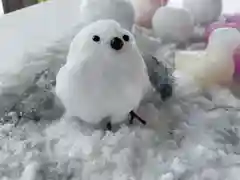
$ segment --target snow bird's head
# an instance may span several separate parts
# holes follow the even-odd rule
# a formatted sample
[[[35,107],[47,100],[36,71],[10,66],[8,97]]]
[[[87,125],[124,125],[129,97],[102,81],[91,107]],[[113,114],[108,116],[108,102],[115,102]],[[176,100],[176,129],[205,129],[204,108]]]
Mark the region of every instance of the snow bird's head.
[[[224,57],[228,56],[232,56],[234,51],[240,44],[240,33],[237,29],[233,28],[220,28],[213,31],[209,38],[209,43],[207,49],[208,52],[211,53],[217,54]]]
[[[128,31],[120,26],[120,24],[113,20],[99,20],[87,26],[80,31],[73,40],[71,44],[67,61],[69,63],[75,63],[88,59],[88,62],[92,62],[97,65],[98,64],[104,64],[105,66],[113,64],[117,64],[120,66],[124,64],[131,66],[131,63],[137,63],[137,59],[141,58],[141,56],[135,42],[133,35]]]

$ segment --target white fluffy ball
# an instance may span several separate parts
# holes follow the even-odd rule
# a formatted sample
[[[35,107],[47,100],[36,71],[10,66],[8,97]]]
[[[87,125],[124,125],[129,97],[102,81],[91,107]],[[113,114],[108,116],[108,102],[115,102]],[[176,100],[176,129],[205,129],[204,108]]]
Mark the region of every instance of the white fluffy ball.
[[[147,27],[145,28],[150,28],[152,27],[152,23],[151,21],[154,14],[159,7],[164,6],[167,4],[168,0],[131,0],[132,3],[135,10],[135,23],[140,26]]]
[[[173,7],[160,7],[156,12],[152,20],[152,22],[154,34],[160,38],[165,42],[173,42],[171,41],[178,42],[185,42],[193,35],[194,27],[193,19],[187,10]]]
[[[130,1],[126,0],[82,0],[80,8],[80,17],[83,22],[87,24],[94,22],[101,19],[112,19],[116,21],[121,24],[122,27],[130,31],[134,23],[134,9]]]
[[[217,20],[221,14],[222,10],[222,0],[183,0],[183,6],[188,10],[189,10],[192,15],[193,15],[195,23],[197,24],[201,24],[202,25],[211,23]]]

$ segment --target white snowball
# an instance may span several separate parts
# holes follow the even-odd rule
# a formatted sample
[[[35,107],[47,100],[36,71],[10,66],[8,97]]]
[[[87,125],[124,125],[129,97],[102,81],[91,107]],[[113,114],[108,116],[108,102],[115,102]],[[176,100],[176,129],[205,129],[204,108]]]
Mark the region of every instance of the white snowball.
[[[134,23],[134,9],[130,1],[126,0],[82,0],[80,8],[80,16],[82,21],[87,24],[102,19],[112,19],[120,23],[122,27],[128,30],[131,30],[132,26]]]
[[[173,7],[160,7],[156,12],[152,20],[153,30],[156,36],[160,37],[163,41],[167,41],[185,42],[193,35],[194,27],[193,21],[191,16],[188,12],[187,10]]]
[[[131,0],[132,3],[135,10],[135,23],[139,25],[147,28],[151,28],[152,26],[151,21],[153,16],[155,12],[159,7],[164,6],[167,4],[168,0]]]
[[[206,24],[211,23],[217,20],[221,14],[222,10],[222,0],[183,0],[183,5],[186,9],[190,11],[190,12],[193,16],[196,24]]]

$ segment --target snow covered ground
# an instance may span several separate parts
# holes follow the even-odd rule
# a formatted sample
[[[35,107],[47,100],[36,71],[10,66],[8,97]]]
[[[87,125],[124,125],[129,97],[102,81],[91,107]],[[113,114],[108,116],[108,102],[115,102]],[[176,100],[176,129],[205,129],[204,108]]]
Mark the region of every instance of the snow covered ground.
[[[12,108],[27,110],[37,108],[43,112],[29,112],[24,122],[15,127],[12,122],[18,119],[17,115],[12,113],[8,123],[0,126],[0,180],[43,180],[47,179],[56,180],[170,180],[240,180],[240,102],[229,90],[216,87],[206,95],[198,91],[198,87],[193,83],[186,83],[185,77],[176,81],[182,86],[177,86],[174,97],[157,109],[150,103],[140,108],[139,113],[149,124],[145,127],[137,124],[133,126],[122,125],[115,133],[106,133],[100,130],[96,130],[76,120],[63,117],[58,120],[53,121],[53,111],[59,114],[53,105],[53,98],[51,88],[54,75],[42,75],[28,91],[34,95],[25,98],[21,106]],[[2,76],[10,80],[25,82],[25,78],[33,75],[36,70],[40,71],[48,66],[54,67],[54,60],[46,64],[46,59],[51,55],[63,58],[61,53],[52,48],[55,45],[61,46],[60,41],[56,40],[68,31],[66,26],[62,26],[62,22],[74,27],[76,22],[76,5],[74,0],[69,5],[68,1],[61,0],[62,4],[55,1],[51,2],[47,5],[42,4],[40,8],[34,7],[23,12],[16,12],[15,17],[19,15],[17,29],[12,28],[16,22],[11,14],[0,22],[2,35],[5,42],[0,42],[0,52],[8,63],[0,67]],[[67,16],[63,16],[65,8],[71,8],[72,12]],[[22,77],[18,79],[11,74],[23,73]],[[22,17],[29,13],[39,15],[35,17]],[[31,26],[44,26],[45,23],[46,28],[31,28]],[[230,108],[213,108],[216,106],[229,106]],[[15,100],[20,97],[6,96],[7,100],[11,97]],[[25,57],[16,62],[17,57]],[[15,90],[13,87],[5,91]],[[39,121],[39,116],[45,117]],[[237,9],[237,2],[233,7]],[[26,38],[31,39],[23,43]],[[42,62],[40,66],[35,62]],[[24,71],[29,68],[33,71]],[[5,81],[10,84],[15,82]],[[184,96],[179,92],[185,92]],[[2,106],[5,101],[1,100]],[[24,69],[20,67],[27,65]]]
[[[141,113],[148,122],[148,126],[144,127],[137,125],[130,127],[123,125],[117,132],[104,134],[104,132],[99,130],[94,130],[73,119],[68,119],[62,118],[61,121],[56,121],[49,125],[52,122],[42,120],[37,123],[32,120],[25,124],[16,128],[10,124],[6,124],[0,128],[1,139],[0,143],[1,147],[0,153],[1,157],[0,164],[0,176],[6,179],[18,179],[21,175],[21,180],[44,179],[54,179],[111,180],[173,180],[177,179],[190,180],[239,180],[239,157],[240,148],[239,144],[240,130],[239,111],[234,109],[226,110],[222,109],[210,110],[216,104],[222,104],[235,107],[239,107],[240,102],[234,98],[228,91],[216,90],[214,92],[213,102],[200,94],[193,97],[188,96],[178,101],[173,100],[163,105],[161,109],[157,110],[150,105],[144,108],[145,113]],[[184,89],[193,89],[193,86],[185,86]]]

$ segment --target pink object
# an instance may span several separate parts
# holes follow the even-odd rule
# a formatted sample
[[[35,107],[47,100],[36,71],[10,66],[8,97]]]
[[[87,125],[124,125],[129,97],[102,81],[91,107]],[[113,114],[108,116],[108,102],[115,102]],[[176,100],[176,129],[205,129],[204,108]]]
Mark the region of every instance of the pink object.
[[[145,28],[150,28],[152,27],[152,23],[151,23],[153,15],[154,15],[156,11],[159,7],[164,6],[168,3],[169,0],[131,0],[135,11],[135,23],[140,26],[147,27]]]
[[[225,19],[226,17],[226,22],[229,23],[235,23],[240,24],[240,13],[235,13],[237,14],[230,14],[232,15],[228,14],[224,15]]]
[[[215,29],[222,28],[227,28],[227,27],[240,29],[240,21],[239,23],[233,22],[228,22],[230,23],[224,22],[218,22],[214,23],[208,26],[205,30],[205,38],[208,43],[208,39],[211,34]]]
[[[234,51],[233,58],[235,66],[234,77],[235,80],[240,81],[240,46]]]

